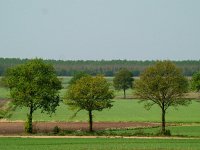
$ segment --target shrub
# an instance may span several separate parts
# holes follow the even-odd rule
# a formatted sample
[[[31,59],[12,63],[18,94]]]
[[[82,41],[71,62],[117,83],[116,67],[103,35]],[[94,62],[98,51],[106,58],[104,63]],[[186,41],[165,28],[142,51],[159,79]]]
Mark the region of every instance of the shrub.
[[[53,133],[56,134],[57,134],[62,130],[57,126],[56,125],[53,129]]]
[[[165,132],[160,131],[157,135],[160,136],[158,135],[165,136],[171,136],[171,131],[168,129],[166,129]]]

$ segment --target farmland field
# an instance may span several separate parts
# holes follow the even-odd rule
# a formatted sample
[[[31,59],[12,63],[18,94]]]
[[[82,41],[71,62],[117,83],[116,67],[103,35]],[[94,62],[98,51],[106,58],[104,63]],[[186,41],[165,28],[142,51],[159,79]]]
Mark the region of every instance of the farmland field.
[[[144,109],[143,104],[139,103],[138,104],[138,100],[127,100],[119,99],[114,101],[113,106],[111,109],[106,109],[101,112],[95,111],[94,112],[94,121],[97,122],[103,121],[110,122],[160,122],[161,117],[161,113],[159,108],[156,106],[152,106],[155,107],[148,111]],[[199,114],[200,103],[195,101],[191,101],[193,102],[187,107],[181,105],[178,109],[174,109],[173,107],[169,109],[166,115],[166,121],[169,122],[200,122],[200,112]],[[39,110],[35,111],[33,115],[33,120],[36,121],[65,121],[86,122],[88,119],[88,115],[86,111],[80,111],[75,118],[71,118],[74,113],[74,111],[70,110],[67,106],[61,103],[61,104],[57,109],[56,113],[54,114],[50,117],[49,115],[45,114],[41,114]],[[13,121],[17,120],[21,120],[25,121],[26,119],[26,113],[29,111],[25,108],[17,108],[13,113],[13,115],[9,118],[8,119]]]
[[[128,150],[132,149],[137,150],[159,150],[163,149],[168,150],[199,150],[200,148],[200,139],[132,139],[114,138],[116,139],[103,138],[87,139],[89,138],[73,139],[69,139],[57,138],[55,139],[51,138],[45,139],[23,138],[0,138],[0,142],[1,148],[3,150],[42,150],[76,150],[109,150]]]

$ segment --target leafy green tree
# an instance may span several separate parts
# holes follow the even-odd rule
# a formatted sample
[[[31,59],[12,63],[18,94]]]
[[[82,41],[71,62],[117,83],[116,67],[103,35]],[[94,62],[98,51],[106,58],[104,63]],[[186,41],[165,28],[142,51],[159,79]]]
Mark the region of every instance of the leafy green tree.
[[[103,76],[97,76],[95,77],[88,76],[84,77],[80,78],[82,79],[77,80],[75,84],[72,84],[69,88],[67,92],[67,104],[72,107],[77,107],[78,109],[78,111],[83,110],[84,110],[88,111],[89,119],[89,131],[93,131],[93,117],[92,112],[95,110],[100,111],[106,108],[111,108],[112,106],[111,102],[112,103],[111,99],[115,96],[113,96],[113,91],[109,89],[109,84]]]
[[[135,86],[136,90],[136,94],[140,97],[142,102],[146,102],[145,105],[146,108],[149,109],[155,104],[156,104],[161,108],[162,114],[162,134],[165,134],[165,118],[166,110],[171,106],[186,105],[190,102],[186,99],[183,99],[184,93],[188,92],[188,83],[187,79],[183,76],[181,72],[172,62],[168,61],[160,61],[155,64],[155,65],[150,67],[146,69],[142,75],[141,75],[139,80],[136,81]]]
[[[23,107],[27,107],[29,108],[29,112],[27,115],[27,120],[25,129],[27,133],[32,133],[32,116],[34,111],[39,108],[42,112],[46,111],[47,113],[51,114],[55,112],[56,108],[59,104],[60,100],[59,95],[59,90],[62,88],[61,83],[57,77],[54,69],[52,65],[43,63],[43,60],[39,59],[34,59],[29,61],[24,64],[8,69],[5,78],[5,80],[7,84],[10,89],[11,96],[13,99],[13,103],[17,106]]]
[[[126,69],[122,69],[117,73],[116,74],[113,80],[114,86],[115,89],[118,90],[123,90],[124,94],[124,99],[126,99],[126,90],[130,88],[132,88],[133,84],[133,82],[132,73]]]
[[[192,86],[192,89],[198,92],[200,91],[200,71],[196,73],[192,76],[191,84]]]
[[[75,74],[69,82],[69,85],[75,84],[77,80],[81,79],[80,78],[88,76],[88,74],[84,72],[79,72]]]

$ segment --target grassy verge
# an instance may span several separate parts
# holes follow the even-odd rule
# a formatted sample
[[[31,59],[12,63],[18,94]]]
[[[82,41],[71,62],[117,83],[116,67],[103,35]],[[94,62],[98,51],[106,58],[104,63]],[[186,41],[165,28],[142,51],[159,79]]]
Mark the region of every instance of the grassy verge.
[[[91,135],[96,136],[164,136],[160,134],[161,129],[160,128],[160,127],[139,128],[134,128],[120,129],[116,129],[100,130],[92,132],[78,130],[74,131],[70,130],[62,130],[57,127],[55,127],[53,131],[51,133],[43,134],[35,134],[38,135],[57,135],[62,136],[66,135],[83,136],[87,136]],[[200,124],[193,126],[171,126],[167,127],[167,130],[170,130],[171,136],[180,137],[195,137],[199,138],[200,136]]]

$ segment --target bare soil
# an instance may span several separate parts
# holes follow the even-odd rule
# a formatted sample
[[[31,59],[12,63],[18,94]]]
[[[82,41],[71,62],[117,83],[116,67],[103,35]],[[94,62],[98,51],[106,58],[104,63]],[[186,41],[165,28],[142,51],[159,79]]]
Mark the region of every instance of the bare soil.
[[[41,132],[42,133],[52,132],[53,128],[56,126],[64,130],[88,130],[88,123],[86,122],[34,122],[33,125],[33,131],[39,133]],[[154,123],[136,122],[95,122],[93,125],[94,130],[110,129],[117,128],[121,128],[119,129],[126,128],[147,127],[159,126],[159,123]],[[24,132],[24,122],[0,122],[0,135],[22,135]]]

